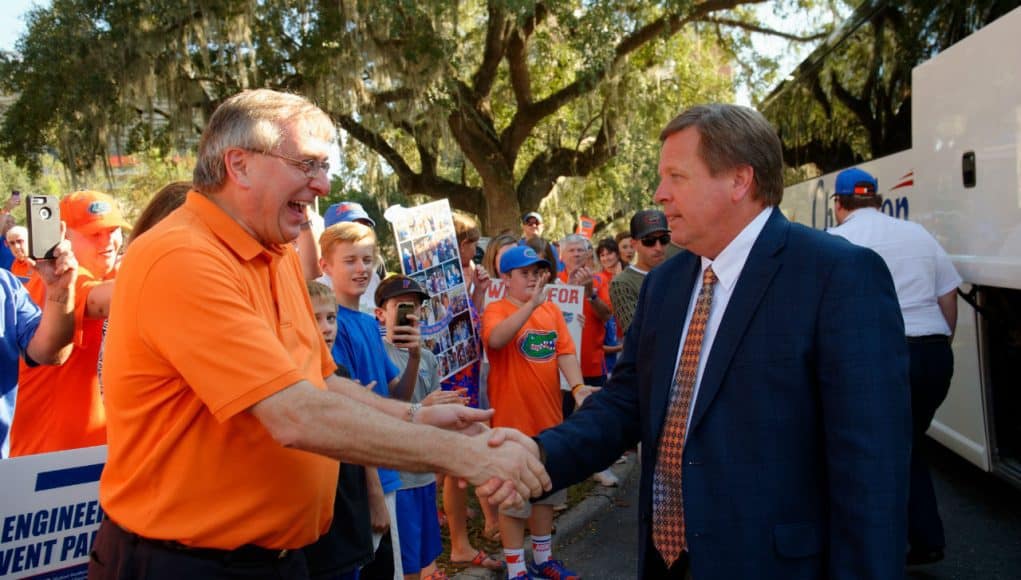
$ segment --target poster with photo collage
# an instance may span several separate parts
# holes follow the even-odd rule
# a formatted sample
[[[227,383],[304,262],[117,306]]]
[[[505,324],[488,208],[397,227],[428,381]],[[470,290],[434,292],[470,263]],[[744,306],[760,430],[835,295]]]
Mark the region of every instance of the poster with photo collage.
[[[390,207],[385,215],[394,228],[403,273],[415,279],[432,297],[423,304],[420,328],[425,347],[436,355],[441,379],[445,379],[479,359],[479,339],[470,318],[468,289],[463,278],[458,247],[450,207],[446,199],[410,208]]]

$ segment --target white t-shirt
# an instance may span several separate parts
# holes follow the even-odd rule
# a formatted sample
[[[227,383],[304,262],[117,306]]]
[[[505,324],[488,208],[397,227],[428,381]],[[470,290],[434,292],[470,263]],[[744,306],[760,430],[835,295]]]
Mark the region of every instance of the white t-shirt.
[[[883,258],[892,275],[904,321],[907,336],[921,336],[937,334],[951,335],[951,331],[937,303],[937,298],[955,289],[963,282],[947,254],[935,239],[920,224],[894,218],[874,208],[863,208],[851,212],[843,224],[829,229],[830,233],[841,236],[855,244],[874,250]]]

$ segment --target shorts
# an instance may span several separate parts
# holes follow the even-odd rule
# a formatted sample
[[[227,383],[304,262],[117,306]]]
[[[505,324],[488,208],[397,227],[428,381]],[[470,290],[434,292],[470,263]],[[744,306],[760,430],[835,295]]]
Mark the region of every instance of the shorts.
[[[438,520],[436,482],[426,485],[397,492],[396,508],[397,522],[401,539],[400,551],[403,570],[405,574],[415,574],[436,560],[441,554],[443,549]]]
[[[567,503],[567,489],[561,489],[540,500],[526,500],[521,508],[503,509],[499,510],[501,514],[520,519],[528,519],[531,515],[532,510],[531,505],[547,505],[554,506]]]

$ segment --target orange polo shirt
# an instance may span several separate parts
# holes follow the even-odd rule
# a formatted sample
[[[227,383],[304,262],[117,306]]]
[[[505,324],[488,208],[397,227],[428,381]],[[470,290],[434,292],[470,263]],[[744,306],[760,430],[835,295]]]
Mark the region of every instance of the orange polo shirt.
[[[21,279],[23,283],[27,283],[26,281],[35,273],[35,266],[27,259],[23,261],[15,260],[14,261],[11,266],[10,270],[13,274]]]
[[[92,319],[84,317],[90,290],[104,281],[96,279],[87,269],[79,267],[75,293],[75,328],[71,353],[64,365],[28,367],[23,360],[19,363],[19,389],[10,437],[10,456],[14,457],[101,445],[106,442],[106,416],[99,387],[97,364],[102,337],[103,319]],[[45,310],[48,306],[45,299],[45,285],[38,274],[34,274],[26,284],[26,288],[35,303]],[[114,278],[116,271],[106,277]]]
[[[120,271],[112,305],[104,359],[104,385],[108,419],[108,459],[100,481],[100,502],[107,515],[123,527],[148,538],[173,540],[192,546],[225,549],[251,544],[271,549],[298,548],[314,542],[330,525],[338,474],[338,462],[319,455],[280,446],[249,410],[252,405],[303,379],[325,390],[324,378],[336,369],[317,327],[296,254],[290,245],[265,247],[205,196],[191,191],[184,205],[131,244]]]
[[[575,355],[575,347],[561,311],[549,301],[535,309],[510,342],[501,349],[486,348],[490,366],[487,384],[491,406],[494,410],[493,427],[512,427],[531,437],[563,421],[562,401],[558,360],[560,356]],[[487,346],[493,329],[520,308],[508,299],[504,298],[487,306],[482,318],[483,343]]]

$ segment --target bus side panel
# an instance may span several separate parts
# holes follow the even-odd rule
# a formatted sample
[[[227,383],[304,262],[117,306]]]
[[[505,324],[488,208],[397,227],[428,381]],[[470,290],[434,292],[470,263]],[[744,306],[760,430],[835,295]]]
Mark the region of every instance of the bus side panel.
[[[959,272],[966,282],[987,286],[1021,289],[1021,155],[1019,149],[1021,130],[1021,67],[1014,61],[1021,52],[1021,11],[1019,7],[912,70],[912,130],[917,190],[925,195],[927,211],[913,213],[912,220],[924,225],[954,258]],[[974,184],[965,185],[965,168],[971,155],[974,160]]]
[[[979,339],[978,322],[975,310],[958,296],[958,323],[952,346],[954,357],[954,372],[949,392],[944,402],[939,408],[927,434],[968,461],[986,471],[991,470],[984,396],[982,385],[982,370],[979,357],[981,345]]]

